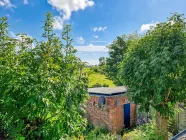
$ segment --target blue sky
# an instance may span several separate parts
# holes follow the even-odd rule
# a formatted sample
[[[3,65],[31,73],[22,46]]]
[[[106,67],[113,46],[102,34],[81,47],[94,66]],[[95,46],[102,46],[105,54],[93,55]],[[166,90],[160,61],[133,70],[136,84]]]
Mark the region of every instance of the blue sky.
[[[170,13],[176,12],[186,14],[186,0],[0,0],[0,16],[8,16],[9,20],[9,32],[10,36],[15,37],[15,34],[23,32],[39,40],[42,40],[41,36],[42,32],[42,22],[40,22],[44,20],[44,14],[47,12],[52,12],[54,16],[55,22],[54,26],[56,34],[59,35],[64,24],[69,23],[72,25],[72,31],[71,33],[74,40],[73,44],[78,50],[77,56],[91,64],[98,64],[99,57],[104,56],[108,56],[108,50],[104,48],[111,43],[116,37],[125,34],[129,34],[137,31],[141,33],[145,32],[150,26],[154,26],[157,22],[161,22],[166,20],[170,15]]]

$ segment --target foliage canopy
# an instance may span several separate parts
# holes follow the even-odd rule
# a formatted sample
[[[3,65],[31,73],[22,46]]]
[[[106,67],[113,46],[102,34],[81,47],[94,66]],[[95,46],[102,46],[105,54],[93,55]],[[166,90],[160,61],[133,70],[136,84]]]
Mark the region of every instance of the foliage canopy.
[[[61,37],[61,39],[56,36],[53,31],[53,18],[51,13],[47,13],[43,28],[44,32],[42,36],[45,40],[43,41],[36,42],[36,45],[33,49],[31,46],[33,39],[24,34],[20,34],[21,39],[18,40],[8,37],[7,25],[7,17],[0,18],[0,91],[1,95],[0,100],[0,118],[3,123],[3,127],[7,132],[9,137],[18,139],[22,138],[31,139],[59,139],[67,135],[78,135],[85,129],[86,121],[82,118],[83,108],[83,104],[87,97],[87,79],[82,74],[83,63],[73,54],[77,51],[72,47],[72,40],[70,36],[70,26],[66,25],[63,30]]]
[[[123,62],[120,67],[120,77],[123,83],[129,87],[129,94],[131,95],[131,99],[136,103],[142,105],[140,106],[148,112],[149,106],[154,107],[161,115],[168,116],[172,115],[174,111],[175,104],[178,102],[185,102],[186,96],[185,92],[186,86],[186,24],[185,19],[183,15],[177,14],[175,13],[169,18],[167,22],[163,22],[156,25],[156,27],[150,29],[133,47],[129,48],[127,52],[124,56]]]
[[[128,35],[119,36],[115,39],[111,45],[107,46],[107,47],[109,50],[109,56],[106,60],[106,69],[105,67],[106,73],[110,79],[112,79],[116,85],[121,86],[123,84],[121,80],[119,78],[118,74],[119,70],[119,66],[123,59],[124,54],[126,53],[128,48],[136,42],[138,42],[137,41],[139,37],[137,33],[135,33],[127,36]]]

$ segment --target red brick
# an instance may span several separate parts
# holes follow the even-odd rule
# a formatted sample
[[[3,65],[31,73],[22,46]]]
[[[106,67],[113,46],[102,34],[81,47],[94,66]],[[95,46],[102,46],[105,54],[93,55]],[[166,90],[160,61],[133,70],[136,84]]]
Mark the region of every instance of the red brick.
[[[111,132],[115,132],[120,133],[122,130],[124,126],[124,116],[123,110],[124,112],[123,106],[124,104],[129,102],[127,96],[119,95],[117,96],[105,97],[106,101],[106,103],[104,107],[100,109],[98,106],[98,101],[100,97],[101,96],[90,96],[89,100],[88,100],[86,109],[87,113],[87,117],[89,124],[93,124],[94,126],[98,126],[103,127],[107,129]],[[130,114],[131,116],[131,120],[130,125],[131,127],[135,125],[136,111],[136,105],[133,103],[131,103],[131,110]],[[116,106],[116,101],[118,98],[118,106]],[[95,105],[92,103],[95,102]]]

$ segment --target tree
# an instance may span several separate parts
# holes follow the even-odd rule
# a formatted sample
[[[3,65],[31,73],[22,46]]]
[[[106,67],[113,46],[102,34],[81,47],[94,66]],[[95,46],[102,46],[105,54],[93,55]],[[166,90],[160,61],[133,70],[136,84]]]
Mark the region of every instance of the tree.
[[[61,39],[56,37],[53,31],[53,18],[51,13],[47,13],[43,28],[44,30],[43,36],[45,40],[36,43],[36,48],[29,47],[33,40],[24,34],[21,35],[21,41],[9,38],[7,35],[7,29],[8,25],[5,18],[0,18],[0,67],[1,65],[0,74],[0,91],[1,95],[0,102],[1,109],[0,110],[0,118],[3,123],[3,128],[7,131],[9,138],[24,139],[59,139],[68,135],[79,135],[85,128],[86,124],[86,120],[82,118],[82,113],[84,112],[83,105],[87,97],[87,80],[82,73],[83,63],[74,54],[76,51],[72,45],[72,40],[70,36],[70,31],[71,29],[69,25],[65,26],[62,33],[62,43]]]
[[[109,49],[109,56],[106,61],[106,72],[108,76],[108,77],[112,79],[116,85],[122,85],[122,83],[119,78],[118,75],[119,70],[119,66],[123,59],[123,57],[126,52],[127,48],[133,44],[133,43],[137,42],[138,38],[138,34],[136,33],[129,35],[128,36],[124,35],[121,37],[118,36],[116,40],[114,40],[112,44],[106,47]]]
[[[99,66],[104,66],[106,63],[106,58],[104,57],[100,57],[99,60]]]
[[[140,39],[138,43],[129,48],[127,52],[124,57],[123,61],[120,68],[120,78],[122,79],[123,83],[127,85],[129,89],[129,95],[131,95],[131,99],[137,104],[141,105],[141,108],[148,111],[150,106],[156,109],[157,113],[157,121],[158,129],[165,133],[167,137],[167,126],[166,122],[167,118],[173,115],[175,106],[178,102],[185,102],[186,96],[185,92],[186,86],[186,45],[185,47],[186,41],[186,24],[184,16],[176,13],[169,18],[167,22],[163,22],[156,25],[156,27],[152,28]]]

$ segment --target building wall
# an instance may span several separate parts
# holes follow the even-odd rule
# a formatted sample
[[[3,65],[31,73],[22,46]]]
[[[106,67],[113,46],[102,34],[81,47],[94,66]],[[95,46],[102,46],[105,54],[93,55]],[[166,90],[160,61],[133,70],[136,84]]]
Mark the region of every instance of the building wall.
[[[100,97],[101,96],[90,96],[90,98],[87,103],[86,112],[87,110],[87,116],[89,124],[93,124],[94,126],[98,126],[103,127],[107,129],[112,132],[115,132],[120,133],[122,130],[124,126],[124,121],[123,106],[124,104],[129,102],[127,96],[119,95],[118,96],[106,97],[105,96],[106,102],[106,103],[104,107],[103,108],[99,108],[98,105],[98,101]],[[131,127],[135,124],[136,112],[136,105],[132,103],[131,104],[131,114],[130,112],[131,118]],[[118,106],[116,106],[116,100],[118,100]]]
[[[109,115],[110,110],[109,101],[110,103],[110,98],[106,97],[105,96],[106,102],[106,103],[104,107],[100,109],[98,106],[98,101],[100,97],[101,96],[90,96],[90,97],[87,103],[86,111],[87,117],[89,124],[91,124],[95,126],[99,126],[105,128],[109,130],[112,130],[112,126]]]

